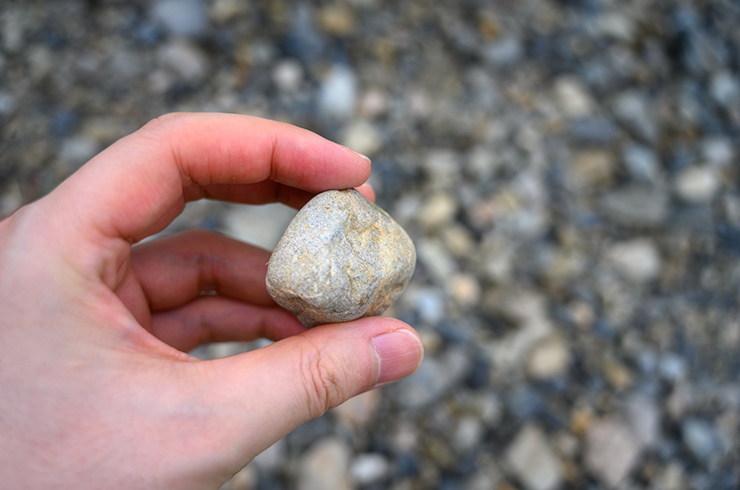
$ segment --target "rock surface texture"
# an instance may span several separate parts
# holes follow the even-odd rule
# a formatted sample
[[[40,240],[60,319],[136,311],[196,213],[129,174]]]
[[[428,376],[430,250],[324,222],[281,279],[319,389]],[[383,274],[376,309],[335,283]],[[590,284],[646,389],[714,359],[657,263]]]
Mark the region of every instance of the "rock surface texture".
[[[414,245],[407,233],[385,212],[353,189],[322,192],[303,207],[291,222],[270,258],[266,280],[268,292],[277,303],[294,313],[304,325],[311,327],[323,324],[348,321],[367,316],[379,315],[399,296],[406,286],[414,271],[416,257]]]

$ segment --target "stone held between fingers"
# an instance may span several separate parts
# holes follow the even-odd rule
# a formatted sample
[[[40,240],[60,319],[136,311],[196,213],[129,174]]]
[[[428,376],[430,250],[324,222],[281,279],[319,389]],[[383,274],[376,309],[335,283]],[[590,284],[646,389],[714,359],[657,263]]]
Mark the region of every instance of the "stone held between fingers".
[[[349,321],[363,317],[379,315],[392,304],[406,287],[414,271],[416,256],[414,245],[407,233],[384,211],[369,201],[354,189],[325,191],[312,199],[292,220],[270,258],[266,280],[268,292],[277,303],[295,314],[304,325],[311,327],[323,324]]]

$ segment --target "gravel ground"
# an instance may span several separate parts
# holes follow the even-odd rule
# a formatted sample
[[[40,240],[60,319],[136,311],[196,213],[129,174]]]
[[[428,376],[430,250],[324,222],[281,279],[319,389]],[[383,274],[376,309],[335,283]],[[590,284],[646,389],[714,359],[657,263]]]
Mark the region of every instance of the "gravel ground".
[[[740,189],[740,4],[735,1],[500,0],[414,1],[353,0],[320,2],[211,0],[107,2],[99,0],[4,1],[0,7],[0,217],[45,194],[97,152],[160,114],[172,111],[225,111],[269,117],[305,127],[372,156],[378,201],[409,231],[417,246],[419,263],[413,281],[390,313],[414,325],[423,337],[428,354],[419,372],[406,380],[355,399],[295,431],[242,470],[223,489],[523,489],[730,489],[740,487]],[[196,203],[168,231],[199,225],[271,248],[293,213],[281,207],[248,208],[221,203]],[[213,344],[196,352],[203,357],[230,355],[264,344]]]

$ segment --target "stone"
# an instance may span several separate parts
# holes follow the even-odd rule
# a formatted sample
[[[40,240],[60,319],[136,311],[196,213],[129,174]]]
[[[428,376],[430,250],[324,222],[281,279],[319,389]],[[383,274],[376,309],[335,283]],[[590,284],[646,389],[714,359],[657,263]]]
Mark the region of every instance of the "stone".
[[[598,187],[602,187],[611,183],[615,172],[615,164],[614,159],[611,153],[603,150],[583,150],[576,153],[570,161],[568,165],[568,183],[570,188],[577,189],[592,189]]]
[[[638,443],[647,448],[655,446],[658,442],[660,437],[661,423],[661,416],[660,409],[652,398],[640,394],[636,394],[631,396],[626,405],[626,419],[632,430],[633,435]]]
[[[302,65],[297,61],[293,59],[284,59],[277,63],[272,72],[272,81],[281,92],[288,93],[293,93],[299,90],[304,79],[304,71]]]
[[[732,143],[730,139],[721,137],[710,137],[703,140],[701,149],[703,158],[707,160],[707,163],[721,166],[730,165],[735,158],[736,154]]]
[[[348,490],[352,487],[350,479],[350,458],[352,451],[351,447],[343,440],[337,437],[328,437],[319,441],[309,448],[300,460],[296,481],[298,490],[324,490],[328,489],[341,490]]]
[[[458,209],[458,203],[454,196],[447,192],[436,192],[426,199],[420,212],[417,219],[424,229],[431,232],[451,222],[454,218]]]
[[[223,225],[220,231],[232,237],[268,250],[273,250],[280,239],[283,232],[295,215],[295,210],[283,205],[274,203],[256,207],[252,206],[227,205],[224,214]]]
[[[477,417],[465,416],[459,419],[453,435],[452,442],[453,447],[459,455],[472,451],[478,446],[485,436],[485,427]]]
[[[558,105],[565,115],[571,117],[585,117],[591,115],[593,108],[593,102],[585,87],[577,78],[569,76],[562,76],[557,79],[554,84],[554,91]]]
[[[527,490],[554,490],[561,487],[563,477],[560,462],[550,447],[546,436],[539,427],[529,424],[520,430],[516,437],[506,451],[506,460],[516,476]]]
[[[177,36],[194,37],[203,35],[208,30],[208,16],[205,6],[201,0],[159,0],[152,8],[152,15],[158,21],[172,34]]]
[[[684,444],[699,462],[704,462],[710,458],[714,452],[719,449],[718,439],[715,431],[711,424],[705,420],[695,419],[687,419],[681,426],[682,439]]]
[[[386,92],[378,88],[370,88],[361,96],[358,109],[361,114],[369,118],[376,118],[386,114],[388,112],[389,104],[389,98]]]
[[[659,162],[655,152],[648,148],[638,144],[634,144],[629,146],[624,150],[623,157],[624,162],[631,177],[637,181],[648,182],[655,182],[658,176],[659,170]]]
[[[427,356],[415,373],[387,387],[386,391],[395,402],[405,409],[418,409],[430,405],[438,400],[448,391],[459,386],[463,379],[468,374],[470,367],[469,355],[465,350],[448,348],[445,352],[438,356]]]
[[[528,375],[535,379],[544,380],[560,376],[565,375],[570,364],[570,354],[567,344],[560,337],[553,336],[537,344],[530,352],[527,362],[527,371]]]
[[[707,166],[691,166],[681,171],[676,177],[674,183],[674,187],[677,194],[682,200],[688,203],[697,204],[707,203],[711,202],[719,190],[721,185],[719,176],[715,168]]]
[[[449,293],[454,300],[461,306],[466,307],[472,307],[479,303],[481,295],[481,285],[475,275],[471,274],[464,274],[456,274],[450,279]]]
[[[204,79],[208,71],[209,64],[204,52],[195,44],[182,40],[178,40],[166,44],[161,47],[158,52],[158,57],[161,65],[167,67],[185,81],[192,82],[199,82]]]
[[[350,469],[350,474],[353,481],[359,485],[366,485],[380,482],[387,477],[390,471],[390,464],[388,460],[384,455],[377,453],[365,453],[357,456],[352,463]]]
[[[740,101],[740,83],[738,83],[736,76],[727,71],[723,71],[714,75],[710,83],[710,92],[715,101],[724,106],[727,106]]]
[[[586,468],[605,484],[610,487],[615,487],[631,472],[638,462],[641,451],[641,447],[632,434],[631,429],[620,422],[606,419],[595,422],[590,428],[586,436],[585,463]]]
[[[379,315],[401,294],[410,279],[415,267],[416,255],[413,243],[404,230],[384,211],[366,199],[354,188],[321,193],[304,206],[292,220],[276,247],[269,261],[266,282],[268,291],[276,302],[295,314],[304,325],[311,327],[326,323],[344,322],[367,316]]]
[[[602,208],[609,219],[619,224],[637,227],[650,227],[658,225],[664,222],[668,216],[669,206],[668,194],[661,189],[639,186],[632,186],[622,188],[605,195],[601,202]]]
[[[332,119],[341,120],[349,119],[355,112],[357,93],[357,81],[356,76],[350,68],[344,65],[336,65],[330,69],[323,80],[318,93],[318,109],[325,116]]]
[[[605,262],[614,267],[625,276],[629,279],[635,282],[645,282],[657,278],[661,270],[662,262],[661,257],[657,248],[651,240],[647,239],[634,239],[629,241],[616,243],[607,248],[605,254]]]
[[[343,145],[365,155],[372,156],[382,149],[384,143],[383,136],[373,123],[360,119],[353,122],[346,127],[344,136],[342,140]]]
[[[634,132],[635,136],[650,142],[654,142],[658,136],[658,128],[648,101],[642,93],[632,91],[628,91],[621,94],[615,99],[613,107],[614,112],[618,120],[627,127]]]
[[[354,428],[359,428],[366,427],[373,419],[377,412],[380,399],[380,394],[378,390],[371,390],[351,398],[347,401],[331,410],[338,420]]]

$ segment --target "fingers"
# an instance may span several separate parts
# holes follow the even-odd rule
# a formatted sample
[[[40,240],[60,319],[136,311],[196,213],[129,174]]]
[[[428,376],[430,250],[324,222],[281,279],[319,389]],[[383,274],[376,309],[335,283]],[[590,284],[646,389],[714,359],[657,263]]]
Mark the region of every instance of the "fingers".
[[[248,204],[262,204],[274,202],[279,202],[298,209],[305,205],[316,194],[284,185],[271,180],[267,180],[256,184],[214,184],[202,186],[193,184],[184,189],[185,201],[191,201],[203,198]],[[375,201],[375,193],[371,186],[366,183],[356,189],[371,201]]]
[[[183,352],[187,352],[202,344],[216,342],[239,341],[250,341],[261,338],[277,341],[290,336],[302,333],[306,328],[290,313],[278,307],[261,307],[226,298],[214,296],[204,296],[176,309],[156,313],[152,316],[151,333],[162,341]]]
[[[187,232],[138,245],[132,248],[131,265],[152,310],[162,310],[178,307],[200,296],[204,292],[214,292],[220,295],[263,306],[275,306],[265,287],[265,277],[270,253],[264,250],[224,236],[201,230],[193,230]]]
[[[283,123],[245,116],[224,114],[172,114],[156,119],[137,132],[119,141],[96,157],[57,189],[49,199],[51,205],[64,203],[67,212],[73,214],[85,233],[92,233],[111,238],[124,238],[133,242],[161,229],[181,211],[187,198],[196,198],[198,194],[228,197],[235,200],[250,202],[249,198],[237,199],[243,191],[261,189],[263,199],[282,196],[286,200],[297,199],[272,184],[258,188],[216,188],[210,186],[254,184],[268,180],[311,193],[325,190],[359,186],[369,177],[370,161],[354,152],[308,131]]]
[[[231,446],[243,448],[241,454],[250,458],[255,456],[248,451],[261,451],[307,420],[320,416],[327,410],[364,391],[411,374],[419,365],[423,356],[423,347],[417,334],[404,323],[390,318],[374,317],[346,323],[317,327],[264,348],[234,357],[189,365],[189,369],[199,370],[203,385],[215,391],[208,397],[218,401],[224,412],[224,438]]]

